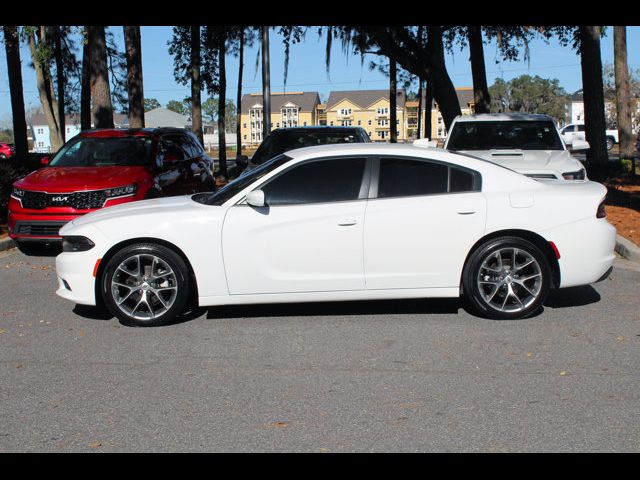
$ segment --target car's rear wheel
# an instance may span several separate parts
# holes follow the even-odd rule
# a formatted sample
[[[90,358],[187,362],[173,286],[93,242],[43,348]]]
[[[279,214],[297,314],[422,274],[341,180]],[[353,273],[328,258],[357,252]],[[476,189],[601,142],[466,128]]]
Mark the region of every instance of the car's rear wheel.
[[[480,315],[496,319],[510,319],[525,318],[539,309],[548,294],[551,283],[551,271],[545,256],[537,246],[526,240],[516,237],[501,237],[486,242],[478,247],[466,263],[463,275],[463,291],[472,308]]]
[[[140,243],[124,247],[109,260],[102,277],[102,294],[105,303],[110,312],[124,324],[132,326],[157,326],[169,323],[182,313],[189,297],[189,270],[184,260],[172,250],[161,245],[146,243]]]

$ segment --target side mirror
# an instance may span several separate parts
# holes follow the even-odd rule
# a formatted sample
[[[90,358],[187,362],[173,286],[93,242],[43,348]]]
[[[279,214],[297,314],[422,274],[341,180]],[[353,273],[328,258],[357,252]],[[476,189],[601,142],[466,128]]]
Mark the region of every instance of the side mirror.
[[[262,190],[258,189],[250,192],[246,196],[246,200],[247,204],[251,206],[260,208],[265,206],[265,196]]]
[[[46,156],[41,157],[40,161],[40,165],[42,166],[46,166],[49,165],[51,158],[49,155],[44,155]]]
[[[589,143],[587,141],[580,139],[574,139],[571,145],[571,150],[578,151],[588,150],[590,147]]]

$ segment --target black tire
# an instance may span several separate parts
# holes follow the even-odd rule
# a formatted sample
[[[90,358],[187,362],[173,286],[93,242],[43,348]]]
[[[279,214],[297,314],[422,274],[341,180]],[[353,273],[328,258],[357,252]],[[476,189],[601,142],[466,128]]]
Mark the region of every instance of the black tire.
[[[123,248],[110,258],[103,272],[101,279],[101,292],[106,308],[125,325],[141,327],[161,326],[172,322],[184,311],[190,296],[191,287],[189,270],[185,262],[179,254],[164,246],[146,242],[127,246]],[[175,276],[165,280],[169,284],[163,288],[167,290],[175,288],[175,298],[159,295],[153,287],[161,289],[163,285],[155,284],[145,276],[142,286],[135,284],[133,288],[125,287],[112,287],[112,282],[117,275],[116,281],[123,282],[121,271],[118,267],[128,259],[140,255],[145,262],[154,256],[169,266]],[[169,307],[160,313],[152,316],[151,310],[146,307],[155,305],[162,309],[165,301],[172,301]],[[120,307],[115,296],[121,295],[125,298],[131,290],[131,299],[121,303],[125,306]],[[131,304],[143,302],[142,296],[147,305],[142,304],[138,310],[131,308]],[[134,279],[133,275],[125,274],[125,279]],[[148,275],[142,272],[138,266],[139,275]],[[138,318],[142,315],[149,318]],[[128,314],[126,309],[131,310]],[[145,292],[140,291],[144,288]]]
[[[606,140],[606,145],[607,151],[611,150],[615,144],[615,141],[613,137],[607,137]]]
[[[516,319],[525,318],[535,313],[544,302],[551,286],[551,271],[546,257],[537,246],[527,240],[518,237],[506,236],[489,240],[478,247],[469,258],[463,270],[463,290],[466,300],[473,311],[483,317],[495,319]],[[499,273],[482,267],[484,262],[495,267],[491,262],[498,260],[500,255],[500,264],[506,271]],[[512,261],[506,256],[512,251],[516,252],[516,266],[522,266],[517,271],[513,271]],[[527,256],[535,261],[525,267]],[[501,309],[494,304],[499,303],[505,302]],[[488,301],[492,294],[496,296]],[[481,268],[483,273],[481,278]]]

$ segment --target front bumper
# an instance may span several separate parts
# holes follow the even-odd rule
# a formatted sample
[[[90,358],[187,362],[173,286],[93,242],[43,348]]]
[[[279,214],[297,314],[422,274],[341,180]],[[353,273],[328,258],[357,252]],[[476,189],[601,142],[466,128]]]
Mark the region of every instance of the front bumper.
[[[63,252],[56,257],[56,271],[58,282],[58,287],[56,294],[66,299],[82,305],[96,305],[95,283],[96,279],[92,276],[98,258],[90,250],[86,252]]]

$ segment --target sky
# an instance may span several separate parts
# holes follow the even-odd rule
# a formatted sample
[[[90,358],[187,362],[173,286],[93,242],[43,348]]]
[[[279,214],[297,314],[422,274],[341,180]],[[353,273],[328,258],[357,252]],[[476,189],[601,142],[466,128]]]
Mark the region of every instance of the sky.
[[[344,52],[338,43],[334,42],[331,53],[331,63],[328,75],[325,66],[325,38],[319,38],[315,28],[311,28],[302,42],[291,47],[286,91],[318,91],[325,102],[331,90],[377,89],[388,88],[388,78],[378,71],[369,69],[369,62],[380,57],[368,54],[362,64],[360,57]],[[569,47],[563,47],[554,41],[536,40],[530,44],[530,59],[527,63],[523,58],[515,62],[499,61],[496,43],[485,44],[485,61],[489,86],[497,78],[508,80],[523,74],[538,75],[544,78],[558,79],[560,84],[570,94],[582,87],[579,56]],[[190,87],[178,84],[173,77],[173,60],[168,51],[167,43],[171,37],[171,26],[142,26],[141,30],[144,85],[145,98],[156,98],[164,106],[171,99],[181,100],[190,95]],[[447,68],[455,87],[472,86],[468,47],[462,50],[457,46],[453,53],[446,55]],[[281,37],[272,31],[270,37],[271,75],[271,88],[274,93],[284,91],[284,49]],[[261,69],[256,67],[258,44],[245,50],[243,93],[259,93],[261,89]],[[21,50],[23,82],[26,108],[39,106],[34,69],[30,66],[30,57],[27,46],[23,46]],[[0,123],[6,124],[11,122],[11,111],[5,52],[4,46],[0,51]],[[640,69],[640,27],[630,25],[627,29],[628,60],[631,69]],[[227,97],[235,100],[237,92],[238,58],[227,56]],[[602,64],[613,63],[613,30],[610,26],[601,42]],[[110,27],[122,51],[124,42],[122,27]],[[205,91],[203,101],[209,96]]]

